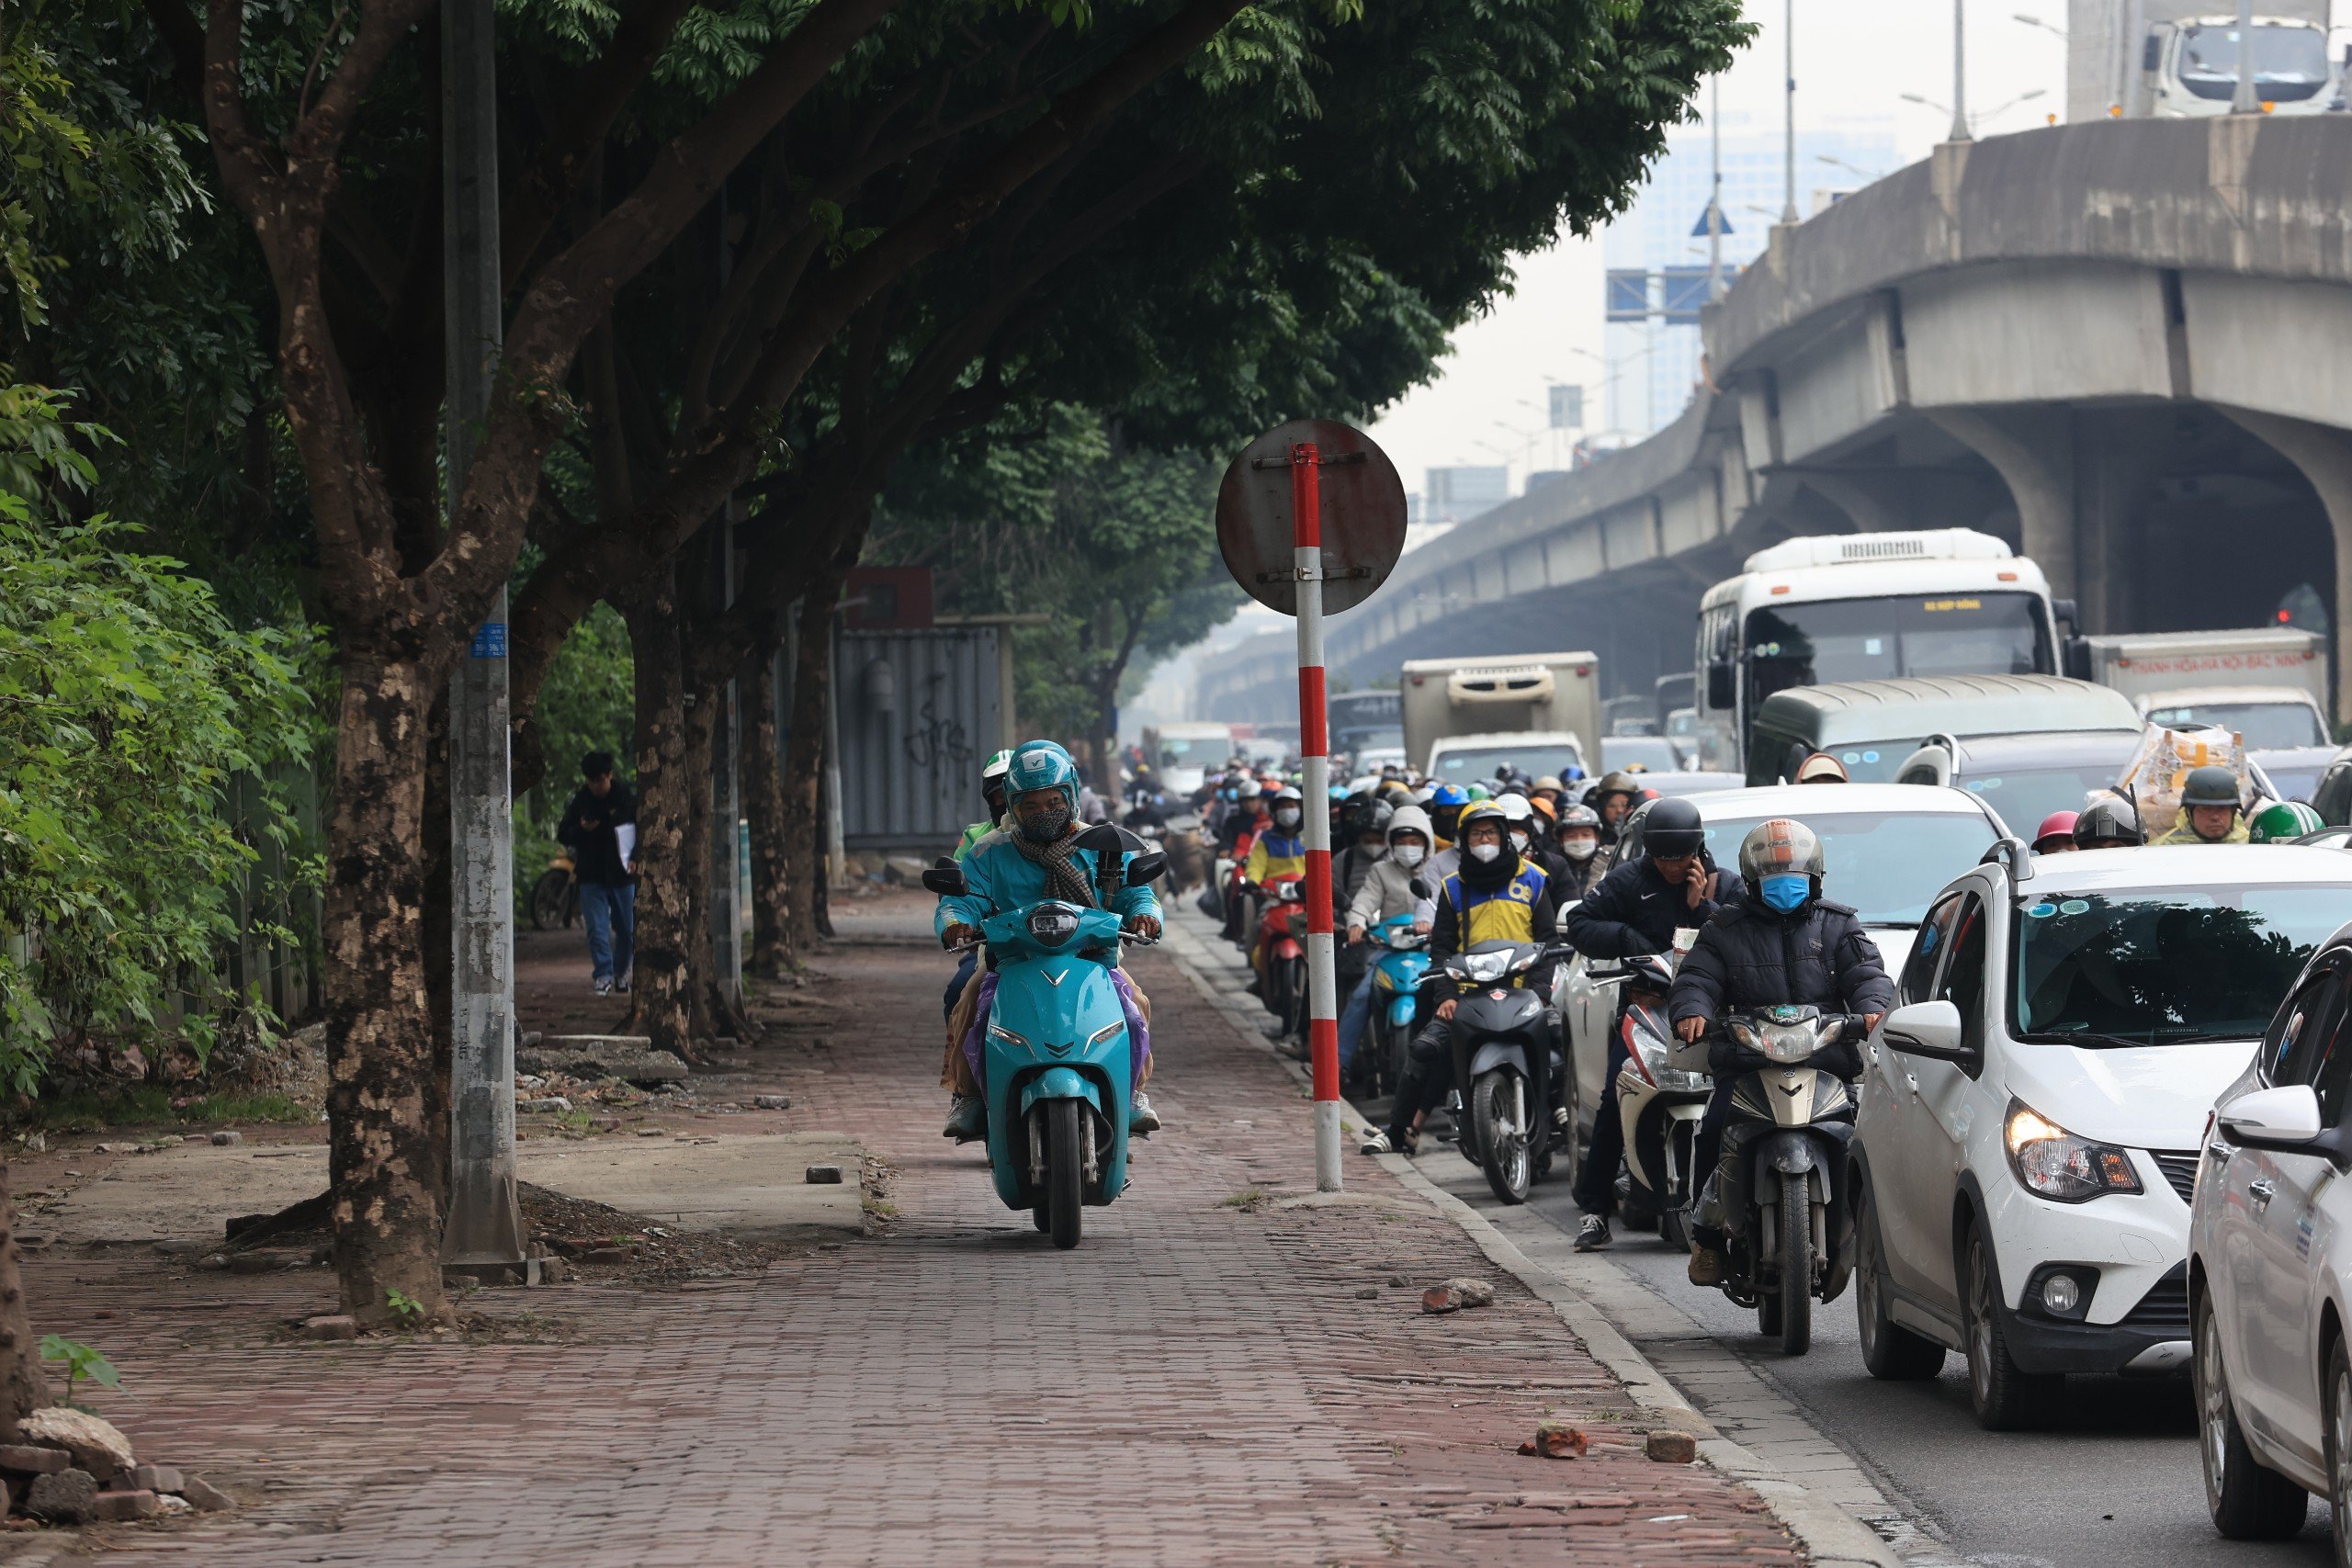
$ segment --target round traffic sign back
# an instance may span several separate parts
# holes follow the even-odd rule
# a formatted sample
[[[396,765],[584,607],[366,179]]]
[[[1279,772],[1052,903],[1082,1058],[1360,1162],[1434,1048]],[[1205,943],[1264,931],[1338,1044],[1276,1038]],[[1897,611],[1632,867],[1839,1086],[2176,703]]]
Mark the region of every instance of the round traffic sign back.
[[[1301,420],[1285,423],[1254,440],[1228,467],[1218,493],[1216,519],[1220,549],[1230,572],[1250,596],[1284,615],[1296,615],[1297,590],[1294,536],[1292,452],[1300,444],[1313,444],[1317,451],[1324,612],[1347,610],[1368,597],[1384,581],[1402,553],[1407,518],[1405,492],[1394,465],[1368,435],[1340,421]]]

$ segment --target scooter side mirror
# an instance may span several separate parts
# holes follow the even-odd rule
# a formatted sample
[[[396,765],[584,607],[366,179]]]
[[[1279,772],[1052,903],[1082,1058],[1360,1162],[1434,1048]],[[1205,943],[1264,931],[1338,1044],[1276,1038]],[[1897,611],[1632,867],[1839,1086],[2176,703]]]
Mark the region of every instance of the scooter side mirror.
[[[1125,847],[1121,831],[1114,823],[1102,822],[1087,829],[1078,835],[1075,847],[1102,854],[1117,854]]]
[[[922,885],[928,890],[942,896],[963,896],[967,891],[965,877],[959,866],[926,868],[921,874]]]
[[[1427,899],[1432,897],[1425,883],[1419,877],[1413,877],[1408,884],[1408,890],[1416,899]]]
[[[1163,852],[1148,852],[1136,856],[1129,863],[1124,877],[1128,886],[1145,886],[1158,878],[1166,869],[1168,858]]]

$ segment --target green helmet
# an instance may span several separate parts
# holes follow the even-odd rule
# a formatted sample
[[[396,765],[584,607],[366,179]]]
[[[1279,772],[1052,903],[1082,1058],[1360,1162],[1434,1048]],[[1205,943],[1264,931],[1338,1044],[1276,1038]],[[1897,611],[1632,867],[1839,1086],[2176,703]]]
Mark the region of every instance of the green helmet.
[[[2291,842],[2326,825],[2313,807],[2301,802],[2277,802],[2267,806],[2256,813],[2249,823],[2249,840],[2255,844]]]
[[[1474,783],[1466,785],[1465,794],[1468,801],[1473,803],[1486,800],[1491,797],[1488,791],[1482,784]]]

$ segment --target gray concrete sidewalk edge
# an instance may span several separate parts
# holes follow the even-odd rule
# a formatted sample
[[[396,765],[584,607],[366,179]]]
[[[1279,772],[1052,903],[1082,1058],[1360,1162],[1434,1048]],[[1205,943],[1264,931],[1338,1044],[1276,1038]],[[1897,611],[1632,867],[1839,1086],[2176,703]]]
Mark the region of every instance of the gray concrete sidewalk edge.
[[[1403,1155],[1376,1156],[1379,1165],[1459,1227],[1496,1266],[1510,1273],[1546,1304],[1645,1408],[1670,1418],[1668,1424],[1697,1438],[1701,1458],[1752,1488],[1816,1564],[1870,1564],[1873,1568],[1905,1568],[1903,1559],[1869,1527],[1745,1446],[1721,1434],[1626,1337],[1599,1307],[1532,1259],[1475,1209],[1426,1179]],[[1171,920],[1163,946],[1183,975],[1224,1014],[1238,1034],[1280,1063],[1303,1088],[1312,1089],[1306,1067],[1278,1051],[1239,1007],[1207,981],[1197,936]],[[1346,1102],[1345,1134],[1352,1141],[1376,1123],[1351,1102]]]

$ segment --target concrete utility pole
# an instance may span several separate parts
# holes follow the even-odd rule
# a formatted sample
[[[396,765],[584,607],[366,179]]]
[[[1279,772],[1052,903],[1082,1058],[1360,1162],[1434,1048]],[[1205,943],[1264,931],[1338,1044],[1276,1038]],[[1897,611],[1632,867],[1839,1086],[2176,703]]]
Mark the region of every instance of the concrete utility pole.
[[[2260,103],[2257,96],[2254,58],[2254,17],[2252,0],[2238,0],[2236,10],[2237,74],[2231,112],[2237,114],[2253,114],[2260,112]]]
[[[1953,0],[1954,77],[1953,118],[1948,140],[1956,142],[1964,142],[1972,140],[1966,111],[1964,30],[1964,0]]]
[[[1795,80],[1793,71],[1793,0],[1784,0],[1784,203],[1781,221],[1791,225],[1802,220],[1796,202],[1794,111]]]
[[[453,678],[449,691],[453,978],[450,1203],[443,1241],[444,1267],[478,1276],[515,1277],[526,1268],[523,1223],[516,1192],[514,1082],[513,875],[505,591],[502,588]],[[444,148],[446,423],[449,513],[453,525],[490,394],[502,337],[501,279],[492,0],[445,0],[441,20]]]
[[[1712,79],[1709,118],[1711,142],[1711,191],[1708,209],[1709,268],[1708,298],[1711,301],[1720,299],[1723,291],[1721,243],[1723,224],[1721,199],[1722,182],[1720,151],[1720,73]]]

